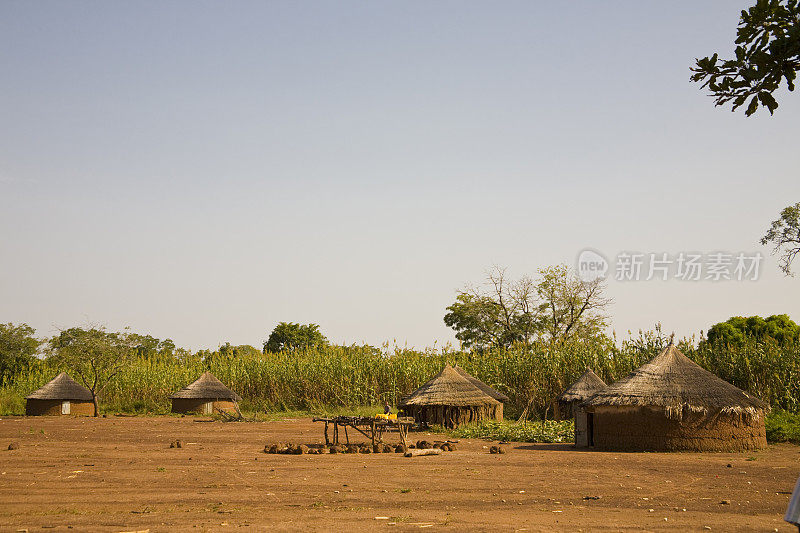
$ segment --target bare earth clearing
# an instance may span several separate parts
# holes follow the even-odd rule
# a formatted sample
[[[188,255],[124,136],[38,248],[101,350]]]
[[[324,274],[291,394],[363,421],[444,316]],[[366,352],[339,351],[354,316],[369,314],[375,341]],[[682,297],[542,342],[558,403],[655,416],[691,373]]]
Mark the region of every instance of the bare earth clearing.
[[[380,531],[440,530],[543,531],[645,530],[732,531],[797,531],[781,520],[800,469],[800,446],[776,445],[765,451],[745,454],[640,454],[575,451],[570,445],[512,444],[508,455],[489,455],[482,440],[461,440],[459,450],[432,457],[405,458],[398,454],[288,456],[263,454],[264,444],[279,442],[323,442],[322,427],[307,420],[248,423],[196,422],[191,418],[10,418],[0,419],[0,530],[72,531],[179,531],[289,530]],[[170,450],[169,443],[179,438],[185,447]],[[10,442],[19,442],[20,449],[5,451]],[[412,434],[414,440],[426,438],[426,434]]]

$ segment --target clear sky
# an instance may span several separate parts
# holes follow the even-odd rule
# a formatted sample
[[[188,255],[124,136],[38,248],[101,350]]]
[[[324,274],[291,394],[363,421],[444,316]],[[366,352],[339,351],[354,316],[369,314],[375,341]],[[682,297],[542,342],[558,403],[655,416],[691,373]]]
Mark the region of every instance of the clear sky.
[[[740,9],[751,2],[84,2],[4,1],[0,11],[0,322],[28,322],[43,336],[68,326],[98,323],[172,339],[195,350],[225,343],[259,345],[278,321],[315,322],[333,342],[404,343],[421,348],[455,340],[441,319],[459,287],[480,280],[491,265],[505,265],[515,277],[558,262],[573,265],[580,250],[590,246],[611,257],[624,250],[647,252],[770,252],[756,243],[781,208],[800,200],[798,133],[800,94],[781,91],[775,117],[762,112],[751,118],[719,108],[688,77],[693,59],[715,52],[730,56]],[[787,313],[800,322],[800,278],[785,278],[768,255],[757,282],[609,281],[613,326],[619,336],[661,322],[665,330],[688,335],[734,315]]]

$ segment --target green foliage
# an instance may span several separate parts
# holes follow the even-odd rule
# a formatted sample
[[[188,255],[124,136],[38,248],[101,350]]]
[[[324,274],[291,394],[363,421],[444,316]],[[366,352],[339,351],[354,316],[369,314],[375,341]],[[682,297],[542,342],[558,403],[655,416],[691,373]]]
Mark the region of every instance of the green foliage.
[[[788,276],[793,275],[791,271],[791,264],[798,253],[800,253],[800,202],[782,209],[779,219],[772,222],[770,227],[760,241],[764,245],[774,245],[773,254],[780,254],[779,265],[782,271]]]
[[[800,344],[800,327],[786,315],[774,315],[764,319],[759,316],[743,317],[733,317],[725,322],[716,324],[709,329],[707,333],[708,342],[714,344],[732,344],[741,346],[748,337],[761,342],[773,342],[783,347]]]
[[[450,431],[451,435],[462,438],[477,438],[489,440],[538,443],[574,442],[574,421],[558,421],[546,420],[542,421],[519,423],[507,421],[487,421],[477,425],[466,425]]]
[[[735,55],[734,59],[720,61],[717,53],[698,60],[692,69],[691,82],[702,82],[702,88],[708,87],[715,99],[715,105],[719,106],[731,102],[733,111],[747,103],[745,115],[749,116],[755,113],[760,105],[767,108],[771,115],[779,105],[772,95],[785,79],[789,91],[793,91],[797,72],[800,68],[800,7],[797,0],[758,0],[756,4],[747,11],[742,11],[737,33]]]
[[[280,322],[273,330],[268,339],[264,342],[263,347],[264,353],[275,353],[322,346],[327,345],[327,340],[323,334],[319,331],[319,326],[315,324],[308,324],[304,325],[288,322]]]
[[[652,358],[669,341],[658,328],[617,343],[607,338],[572,339],[560,342],[540,341],[481,351],[419,351],[400,348],[379,350],[370,346],[320,346],[268,354],[250,351],[238,357],[222,357],[216,351],[204,359],[198,353],[170,359],[133,356],[106,386],[100,399],[104,409],[113,412],[168,413],[170,409],[169,395],[209,370],[244,398],[241,407],[246,412],[296,411],[334,414],[352,411],[369,414],[381,413],[384,402],[395,406],[402,396],[416,389],[441,369],[446,362],[459,364],[466,371],[511,397],[504,407],[507,418],[517,418],[525,409],[531,417],[549,418],[552,414],[552,400],[590,367],[607,383],[615,381]],[[685,354],[718,376],[779,408],[794,412],[800,410],[800,348],[798,344],[784,346],[746,336],[743,343],[730,345],[705,342],[695,349],[687,340],[678,344]],[[63,370],[73,371],[67,361],[52,357],[45,360],[37,359],[0,387],[0,414],[20,414],[24,412],[24,397]]]
[[[766,432],[767,440],[772,443],[779,442],[790,442],[796,444],[800,444],[800,414],[787,412],[782,410],[774,410],[767,415],[766,420]]]
[[[0,383],[32,364],[42,342],[34,337],[35,330],[26,324],[15,325],[11,323],[0,324]]]
[[[533,326],[534,318],[530,312],[518,311],[507,312],[500,303],[487,296],[462,292],[457,295],[456,302],[448,307],[444,320],[445,324],[456,331],[456,337],[464,347],[482,350],[492,347],[507,347],[515,343],[529,341],[535,330]]]
[[[536,280],[526,277],[516,280],[507,279],[504,269],[496,267],[488,273],[484,287],[468,287],[458,293],[455,302],[448,307],[444,319],[445,324],[455,330],[457,338],[465,348],[483,351],[493,348],[507,348],[518,343],[528,346],[535,339],[546,339],[555,342],[578,337],[586,338],[599,335],[606,322],[604,311],[609,302],[603,295],[605,287],[602,280],[583,282],[567,266],[559,265],[539,270],[540,277]]]
[[[47,358],[56,365],[67,369],[92,392],[95,405],[95,416],[99,416],[99,411],[97,397],[135,356],[140,339],[125,333],[107,332],[103,327],[94,327],[87,329],[77,327],[62,331],[50,340],[50,354]],[[139,359],[150,361],[150,357],[143,355]]]

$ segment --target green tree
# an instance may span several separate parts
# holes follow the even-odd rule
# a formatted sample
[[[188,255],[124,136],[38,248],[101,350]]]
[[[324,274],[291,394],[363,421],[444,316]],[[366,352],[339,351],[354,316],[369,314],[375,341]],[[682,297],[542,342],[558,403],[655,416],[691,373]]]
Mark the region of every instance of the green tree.
[[[770,227],[760,241],[762,245],[774,245],[773,254],[780,254],[779,265],[783,272],[788,276],[792,276],[791,265],[794,259],[800,251],[800,202],[787,207],[781,211],[780,218],[772,222]]]
[[[136,356],[137,338],[126,333],[107,332],[104,327],[93,327],[89,329],[73,328],[62,331],[50,340],[50,358],[58,365],[68,368],[76,375],[86,388],[91,391],[94,405],[94,416],[99,416],[98,397],[119,372]]]
[[[747,103],[744,115],[749,116],[756,112],[760,104],[772,114],[779,105],[772,95],[785,79],[789,91],[794,91],[797,72],[800,68],[800,6],[797,0],[758,0],[754,6],[742,12],[738,26],[734,59],[720,60],[717,53],[697,60],[690,78],[692,82],[702,82],[702,88],[708,88],[715,100],[715,105],[720,106],[730,102],[733,110]]]
[[[0,383],[12,377],[35,361],[35,356],[43,342],[34,337],[35,330],[26,324],[15,325],[11,323],[0,324]]]
[[[598,336],[607,325],[607,317],[604,312],[612,300],[605,297],[605,281],[601,278],[590,281],[583,281],[564,264],[545,268],[540,270],[541,279],[537,285],[537,292],[543,304],[542,320],[546,334],[552,340],[564,340],[576,337]]]
[[[326,338],[319,330],[319,326],[315,324],[308,324],[304,325],[288,322],[280,322],[273,330],[268,338],[263,344],[263,352],[266,353],[270,352],[275,353],[304,348],[327,345],[328,342]]]
[[[794,346],[800,344],[800,326],[790,319],[786,314],[769,316],[765,319],[759,316],[743,317],[733,317],[724,322],[716,324],[707,331],[707,342],[713,346],[722,345],[740,346],[744,344],[747,338],[751,338],[761,342],[773,342],[782,347]]]
[[[539,270],[540,277],[536,280],[526,277],[516,280],[508,280],[505,269],[496,267],[487,274],[486,283],[478,287],[469,286],[458,292],[455,303],[449,306],[444,317],[445,324],[456,331],[456,337],[465,348],[473,348],[481,351],[496,347],[509,347],[516,343],[528,345],[536,338],[554,341],[565,340],[576,336],[599,334],[606,323],[604,311],[611,301],[604,297],[605,283],[600,279],[590,282],[581,281],[567,266],[560,265]]]
[[[508,347],[515,343],[529,344],[540,328],[540,316],[541,307],[536,297],[536,289],[532,280],[527,277],[516,280],[508,280],[505,268],[495,267],[487,272],[485,283],[481,286],[469,286],[458,292],[455,303],[448,307],[444,319],[445,324],[456,331],[455,336],[465,348],[484,350],[494,347]]]

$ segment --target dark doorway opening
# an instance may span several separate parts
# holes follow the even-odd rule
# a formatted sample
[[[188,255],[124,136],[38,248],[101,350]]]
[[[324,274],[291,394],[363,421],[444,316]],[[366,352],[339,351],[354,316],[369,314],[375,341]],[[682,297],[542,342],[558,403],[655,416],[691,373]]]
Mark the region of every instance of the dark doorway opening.
[[[588,444],[589,448],[594,446],[594,428],[593,413],[587,413],[587,428],[586,426]]]

